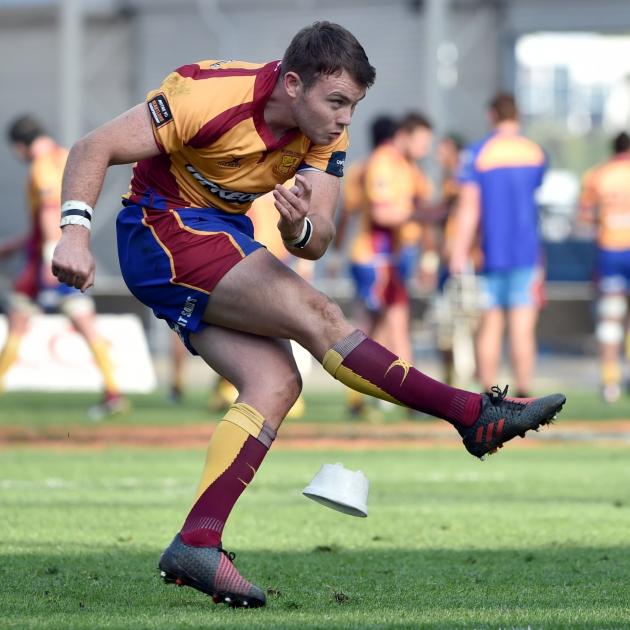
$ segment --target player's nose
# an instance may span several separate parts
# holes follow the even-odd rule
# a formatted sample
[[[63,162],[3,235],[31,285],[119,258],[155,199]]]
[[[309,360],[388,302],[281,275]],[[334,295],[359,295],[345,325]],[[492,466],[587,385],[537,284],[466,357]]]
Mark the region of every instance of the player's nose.
[[[352,115],[352,111],[350,107],[341,109],[337,118],[337,124],[345,128],[350,125]]]

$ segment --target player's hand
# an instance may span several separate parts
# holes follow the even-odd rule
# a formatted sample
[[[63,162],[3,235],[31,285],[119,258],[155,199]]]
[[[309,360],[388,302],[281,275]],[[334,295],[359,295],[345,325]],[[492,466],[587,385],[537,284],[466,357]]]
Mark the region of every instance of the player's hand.
[[[274,204],[280,215],[280,218],[277,225],[281,235],[284,240],[291,240],[297,238],[301,233],[303,228],[304,220],[309,211],[312,192],[312,186],[306,178],[298,174],[294,185],[289,189],[277,184],[273,192],[274,200]]]
[[[465,253],[454,251],[451,254],[449,262],[449,271],[451,275],[461,275],[466,272],[470,265],[468,257]]]
[[[63,228],[61,238],[54,252],[52,263],[52,271],[59,281],[71,287],[77,288],[84,292],[93,285],[95,270],[94,258],[91,252],[89,242],[90,232],[86,228],[76,225],[68,225]]]

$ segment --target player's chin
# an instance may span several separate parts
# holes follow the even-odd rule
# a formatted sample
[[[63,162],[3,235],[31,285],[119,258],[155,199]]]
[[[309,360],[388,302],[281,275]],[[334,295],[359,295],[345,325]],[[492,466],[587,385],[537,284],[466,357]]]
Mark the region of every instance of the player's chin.
[[[330,133],[319,131],[314,130],[305,132],[305,134],[313,144],[320,145],[325,145],[329,144],[333,141]]]

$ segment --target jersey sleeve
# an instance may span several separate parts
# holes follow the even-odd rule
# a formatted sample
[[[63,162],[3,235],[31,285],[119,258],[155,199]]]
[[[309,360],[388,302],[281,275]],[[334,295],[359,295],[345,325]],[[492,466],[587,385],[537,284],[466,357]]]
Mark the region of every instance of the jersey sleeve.
[[[362,162],[355,162],[350,165],[344,178],[343,193],[343,207],[345,211],[350,213],[358,211],[362,206],[364,198],[364,180],[365,164]]]
[[[415,197],[421,202],[426,203],[432,198],[434,191],[433,183],[427,175],[420,169],[416,167],[415,169]]]
[[[179,151],[194,138],[204,126],[221,119],[221,115],[235,106],[244,106],[253,99],[250,91],[239,89],[239,82],[232,80],[239,77],[222,78],[218,76],[214,78],[206,78],[199,80],[186,74],[183,67],[169,74],[158,88],[149,92],[146,99],[155,138],[161,151],[165,153],[173,153]]]
[[[543,159],[539,171],[539,175],[538,186],[542,185],[544,178],[549,166],[549,157],[547,153],[541,148],[543,155]]]
[[[342,177],[346,158],[346,154],[349,143],[347,130],[346,129],[334,143],[327,145],[311,145],[297,171],[313,168],[338,177]]]
[[[31,172],[30,181],[30,188],[33,202],[37,207],[41,208],[45,206],[60,206],[60,184],[62,173],[56,170],[47,164],[35,164]]]
[[[388,203],[395,199],[396,195],[396,181],[394,175],[392,162],[383,155],[374,155],[367,163],[365,177],[365,193],[369,202],[373,204]]]
[[[471,146],[462,151],[460,164],[457,176],[458,182],[462,184],[470,183],[480,184],[480,174],[476,167],[476,159],[479,151],[474,147]]]

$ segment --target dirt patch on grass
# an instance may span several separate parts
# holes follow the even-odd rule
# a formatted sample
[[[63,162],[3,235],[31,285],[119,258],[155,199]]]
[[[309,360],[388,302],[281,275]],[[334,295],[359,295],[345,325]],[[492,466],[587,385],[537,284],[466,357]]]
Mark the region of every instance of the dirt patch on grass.
[[[448,423],[436,421],[399,422],[376,425],[367,423],[303,423],[288,420],[280,429],[274,448],[285,449],[331,450],[410,449],[433,447],[461,447],[461,441],[456,431]],[[0,449],[18,446],[76,448],[103,448],[113,446],[195,448],[205,448],[216,423],[191,424],[179,426],[159,426],[125,425],[123,418],[115,422],[86,426],[52,426],[38,429],[15,426],[0,427]],[[630,420],[615,420],[611,421],[598,421],[560,422],[537,433],[530,432],[525,440],[516,439],[513,443],[521,447],[528,447],[562,443],[599,443],[630,447]]]

